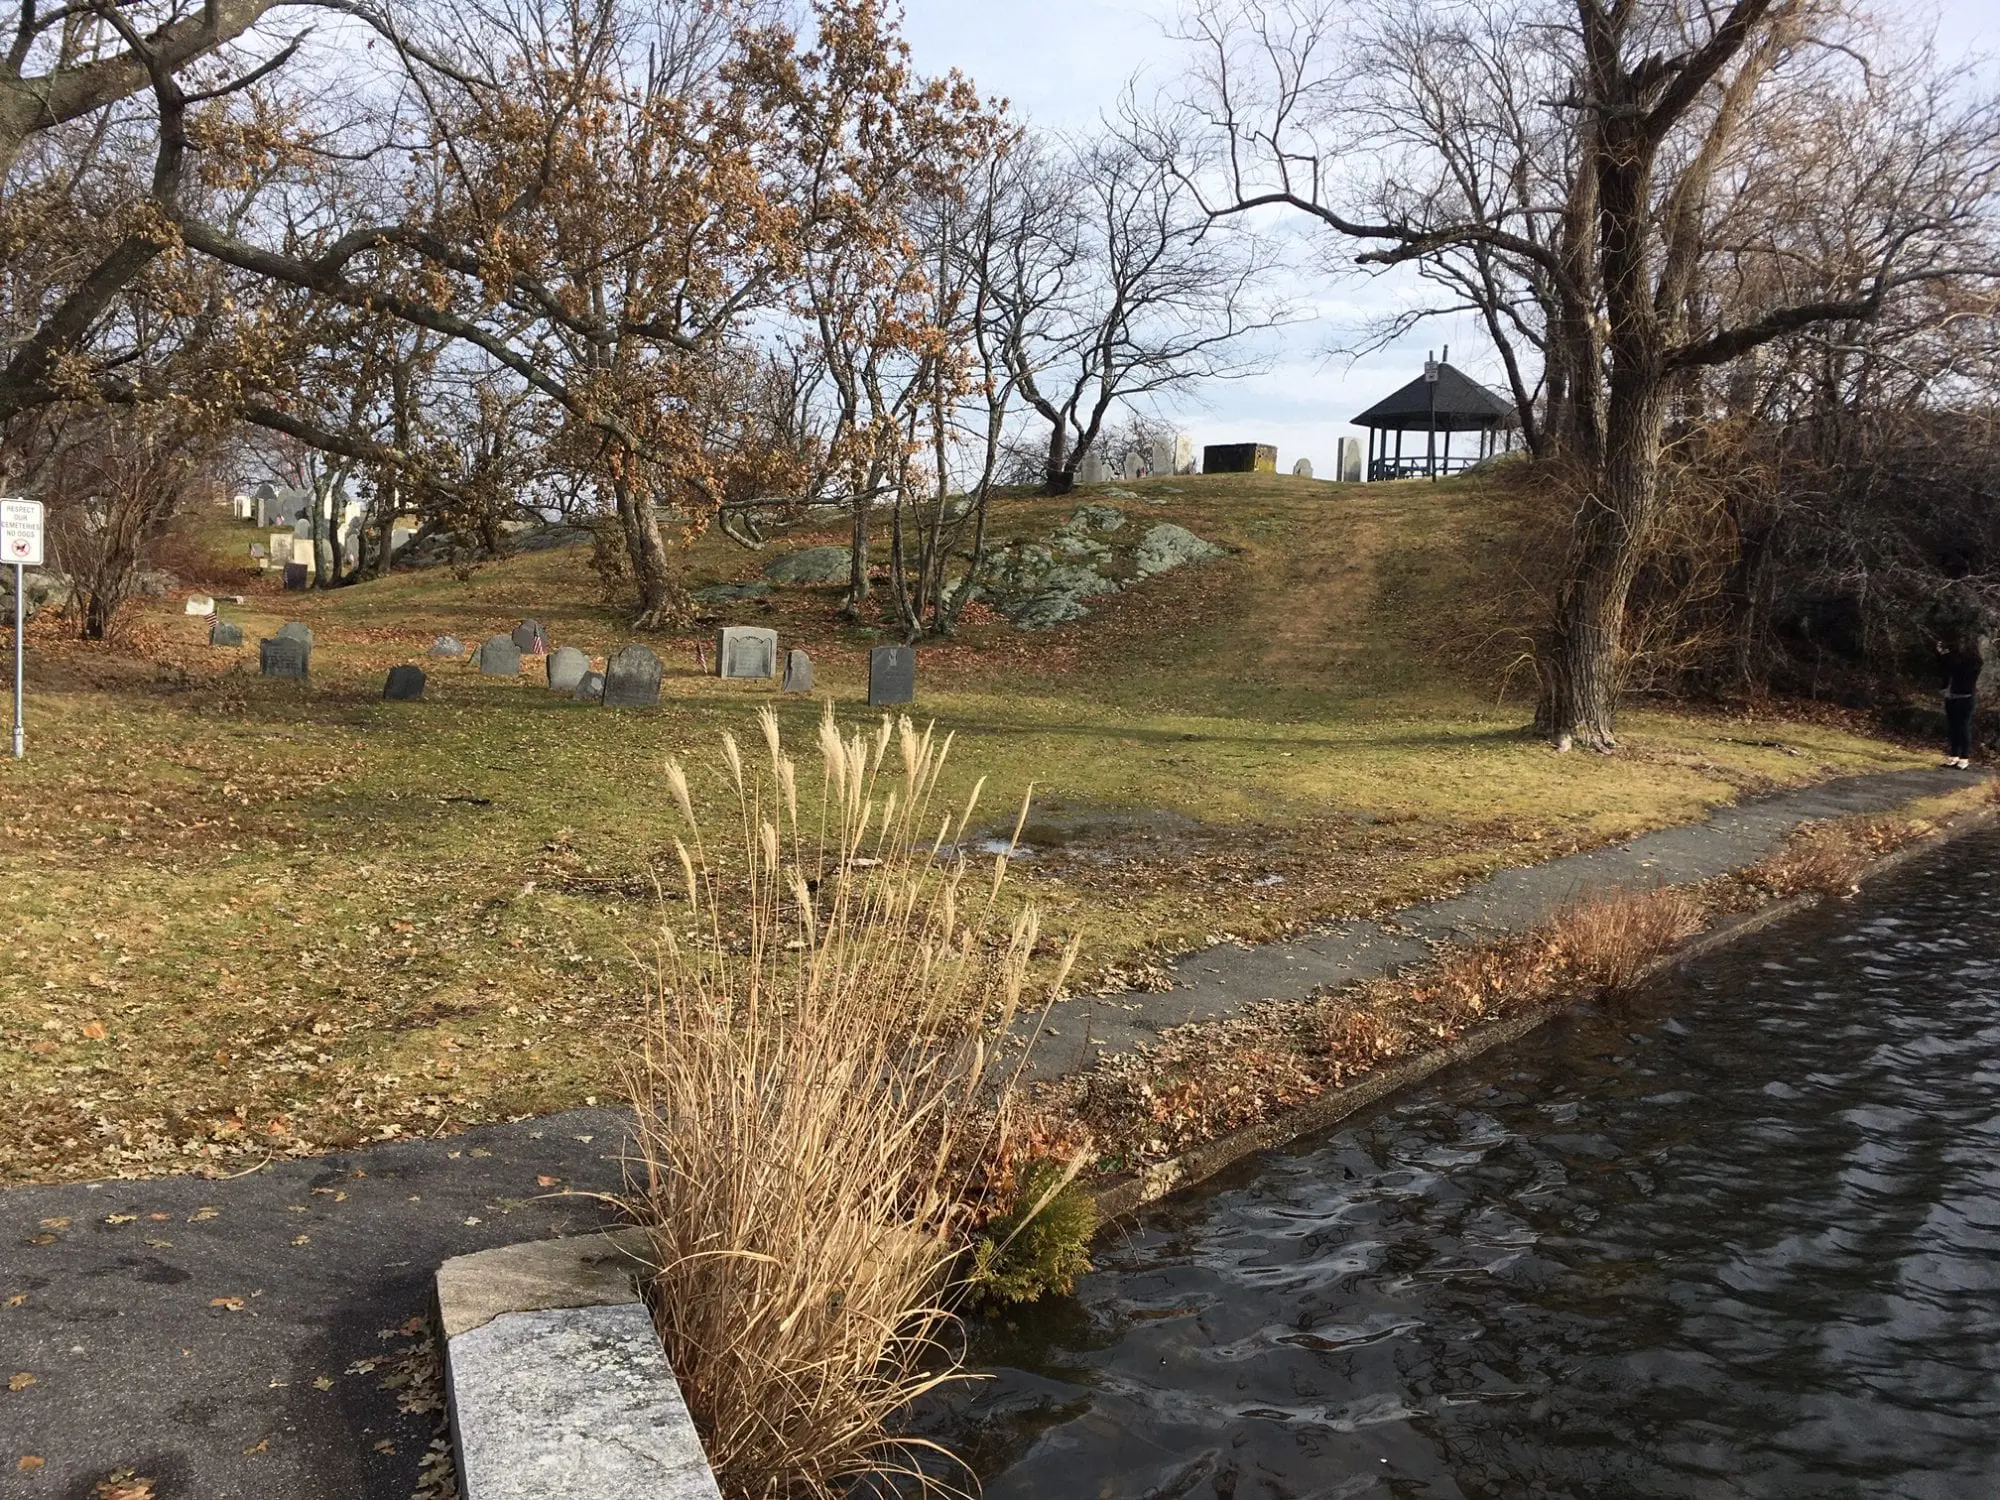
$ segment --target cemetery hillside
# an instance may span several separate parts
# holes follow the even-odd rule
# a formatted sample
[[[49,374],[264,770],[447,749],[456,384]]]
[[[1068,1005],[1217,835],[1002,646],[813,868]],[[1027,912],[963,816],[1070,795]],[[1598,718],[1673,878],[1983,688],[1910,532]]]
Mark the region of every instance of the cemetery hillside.
[[[543,657],[502,678],[427,652],[441,635],[476,643],[529,617],[598,666],[634,637],[579,544],[524,551],[468,569],[414,568],[329,594],[281,594],[246,554],[255,528],[207,505],[184,515],[163,551],[179,586],[133,606],[123,639],[94,645],[31,630],[35,753],[0,787],[7,939],[0,1161],[11,1181],[204,1168],[560,1108],[616,1094],[663,903],[677,889],[676,815],[659,773],[671,753],[719,791],[718,733],[754,740],[756,708],[774,704],[793,742],[809,742],[824,698],[850,727],[881,717],[865,705],[868,653],[884,636],[841,617],[841,583],[768,583],[846,539],[844,525],[797,521],[754,553],[712,535],[689,563],[704,615],[770,627],[814,661],[814,695],[712,675],[713,625],[650,638],[666,664],[657,710],[605,710],[548,690]],[[1493,871],[1623,839],[1774,787],[1925,762],[1838,711],[1634,703],[1619,757],[1556,757],[1527,729],[1518,664],[1526,584],[1551,507],[1519,470],[1448,480],[1359,486],[1260,474],[1193,476],[995,498],[994,541],[1035,545],[1093,507],[1106,543],[1177,525],[1222,551],[1095,599],[1082,620],[1031,632],[975,607],[954,639],[922,647],[916,717],[955,735],[948,804],[987,778],[969,857],[989,862],[1033,790],[1010,887],[1042,904],[1048,930],[1083,937],[1074,990],[1145,988],[1176,954],[1411,905]],[[256,642],[290,618],[311,628],[311,675],[301,681],[258,676]],[[211,647],[211,620],[182,613],[186,596],[242,594],[217,606],[250,645]],[[384,673],[407,662],[429,674],[421,702],[383,702]]]
[[[0,1500],[1130,1500],[1163,1495],[2000,1493],[2000,1439],[1964,1372],[1994,1373],[1992,1078],[2000,843],[2000,79],[1987,0],[0,0],[0,651],[13,687],[0,779]]]

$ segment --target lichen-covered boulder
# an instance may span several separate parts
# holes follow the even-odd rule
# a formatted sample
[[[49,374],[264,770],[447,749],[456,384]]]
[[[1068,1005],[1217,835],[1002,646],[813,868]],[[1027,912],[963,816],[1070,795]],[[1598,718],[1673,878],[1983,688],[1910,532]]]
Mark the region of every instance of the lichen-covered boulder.
[[[1070,518],[1062,530],[1072,533],[1115,532],[1126,524],[1127,518],[1124,512],[1115,506],[1103,504],[1089,504],[1079,508]]]
[[[772,559],[763,570],[763,576],[774,583],[816,585],[844,583],[850,579],[852,563],[851,549],[837,544],[805,548],[782,554]]]
[[[696,604],[708,607],[719,606],[743,600],[767,597],[775,591],[769,583],[747,582],[720,584],[694,591],[691,597]]]
[[[1225,556],[1225,550],[1204,540],[1185,528],[1172,523],[1158,523],[1145,533],[1134,556],[1134,569],[1140,577],[1148,577],[1183,565],[1213,560]]]

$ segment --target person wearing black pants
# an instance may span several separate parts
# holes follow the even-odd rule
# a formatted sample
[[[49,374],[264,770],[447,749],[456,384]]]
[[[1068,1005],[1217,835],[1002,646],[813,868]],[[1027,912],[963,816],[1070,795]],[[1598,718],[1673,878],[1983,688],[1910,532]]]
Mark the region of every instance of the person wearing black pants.
[[[1977,688],[1983,665],[1982,656],[1977,647],[1962,645],[1944,652],[1945,704],[1948,739],[1948,755],[1944,763],[1947,768],[1969,769],[1972,746],[1972,730],[1977,701]]]

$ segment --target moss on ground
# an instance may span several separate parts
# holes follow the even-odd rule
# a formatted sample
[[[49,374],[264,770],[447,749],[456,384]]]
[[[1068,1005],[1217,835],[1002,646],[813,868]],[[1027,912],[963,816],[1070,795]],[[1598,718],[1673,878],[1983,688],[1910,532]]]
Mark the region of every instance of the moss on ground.
[[[694,665],[706,628],[652,642],[669,664],[658,711],[602,711],[550,697],[531,678],[499,682],[421,655],[438,634],[474,642],[529,615],[600,658],[630,637],[579,548],[529,554],[461,576],[435,568],[322,595],[282,596],[240,562],[256,529],[205,516],[176,541],[175,561],[192,583],[245,594],[243,651],[212,650],[177,598],[148,602],[117,649],[31,638],[29,760],[0,774],[0,1182],[216,1165],[577,1104],[615,1089],[658,908],[654,883],[672,828],[657,769],[670,750],[710,775],[719,731],[745,732],[774,689],[707,678]],[[1354,488],[1264,475],[1132,484],[1134,521],[1175,520],[1233,553],[1097,603],[1091,620],[1033,636],[974,613],[960,639],[921,652],[919,715],[954,733],[957,791],[984,774],[995,831],[1035,787],[1021,889],[1087,938],[1084,983],[1146,985],[1171,953],[1419,900],[1491,871],[1691,819],[1748,791],[1927,760],[1824,719],[1742,718],[1650,708],[1627,716],[1625,755],[1555,757],[1523,730],[1528,703],[1501,691],[1518,638],[1519,588],[1511,559],[1538,520],[1533,494],[1492,478]],[[868,647],[888,638],[839,619],[836,590],[787,588],[730,614],[812,650],[820,693],[860,718]],[[293,617],[318,635],[309,683],[257,678],[254,641]],[[1040,538],[1092,494],[1063,501],[1013,497],[996,507],[996,541]],[[707,538],[691,556],[695,585],[754,578],[766,560]],[[420,660],[433,675],[426,702],[382,703],[386,668]],[[777,702],[789,738],[808,746],[817,702]],[[838,529],[797,527],[778,546],[841,541]]]

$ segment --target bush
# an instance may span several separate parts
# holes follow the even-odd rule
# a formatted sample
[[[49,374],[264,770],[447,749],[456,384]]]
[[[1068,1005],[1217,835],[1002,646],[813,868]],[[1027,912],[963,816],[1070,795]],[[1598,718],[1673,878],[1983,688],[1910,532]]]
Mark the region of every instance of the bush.
[[[993,1306],[1033,1302],[1046,1293],[1069,1295],[1077,1278],[1091,1269],[1088,1247],[1098,1225],[1092,1197],[1074,1181],[1075,1167],[1041,1160],[1023,1171],[1013,1207],[989,1223],[975,1246],[972,1271],[967,1280],[972,1301]]]

